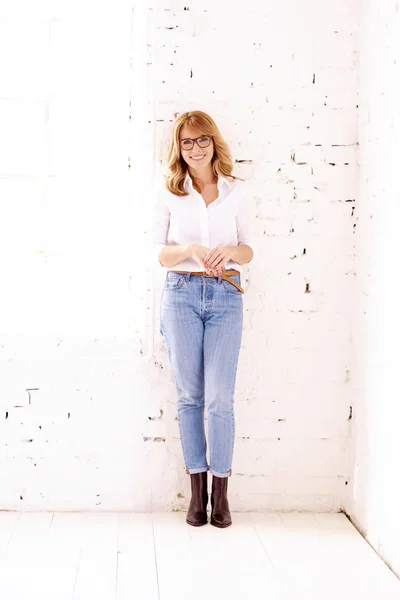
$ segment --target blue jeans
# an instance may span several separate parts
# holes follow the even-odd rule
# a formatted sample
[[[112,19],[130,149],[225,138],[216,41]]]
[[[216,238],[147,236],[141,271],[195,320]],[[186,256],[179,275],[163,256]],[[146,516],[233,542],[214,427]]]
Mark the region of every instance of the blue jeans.
[[[219,277],[208,277],[167,271],[160,306],[160,333],[164,336],[177,393],[177,409],[182,448],[187,473],[192,474],[210,470],[212,474],[221,477],[230,477],[235,434],[234,393],[242,333],[243,315],[243,295],[234,285]],[[208,411],[208,438],[210,454],[210,466],[207,462],[204,417],[205,403]],[[240,285],[240,273],[229,276]]]

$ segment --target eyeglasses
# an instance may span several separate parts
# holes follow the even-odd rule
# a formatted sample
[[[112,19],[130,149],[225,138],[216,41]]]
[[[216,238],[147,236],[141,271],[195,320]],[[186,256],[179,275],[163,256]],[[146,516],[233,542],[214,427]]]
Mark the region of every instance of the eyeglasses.
[[[211,142],[212,137],[210,136],[203,136],[193,139],[188,138],[180,140],[180,145],[183,150],[191,150],[194,146],[194,142],[196,142],[200,148],[205,148],[209,146]]]

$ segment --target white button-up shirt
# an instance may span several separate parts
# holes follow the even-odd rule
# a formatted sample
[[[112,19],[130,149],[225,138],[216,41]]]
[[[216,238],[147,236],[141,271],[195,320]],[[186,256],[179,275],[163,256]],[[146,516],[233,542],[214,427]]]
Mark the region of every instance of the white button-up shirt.
[[[201,194],[194,189],[191,177],[187,171],[184,184],[189,196],[178,196],[169,191],[165,184],[158,187],[153,210],[152,235],[152,243],[155,259],[160,263],[158,257],[163,246],[192,243],[198,243],[210,249],[222,245],[235,245],[246,244],[252,247],[254,259],[256,255],[255,232],[255,203],[246,182],[241,180],[230,180],[220,176],[217,183],[219,194],[217,198],[207,206]],[[172,270],[201,271],[201,267],[194,258],[189,258],[165,269]],[[225,265],[225,269],[236,269],[242,273],[242,266],[229,259]]]

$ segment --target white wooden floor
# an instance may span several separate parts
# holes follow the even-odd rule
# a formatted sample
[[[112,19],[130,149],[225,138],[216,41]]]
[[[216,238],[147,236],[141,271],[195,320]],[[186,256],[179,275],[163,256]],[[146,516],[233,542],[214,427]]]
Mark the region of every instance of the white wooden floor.
[[[0,600],[205,600],[237,599],[324,600],[400,600],[400,582],[346,518],[343,514],[299,513],[232,513],[232,526],[222,530],[208,524],[197,529],[185,523],[186,512],[142,514],[124,513],[17,513],[0,511]]]

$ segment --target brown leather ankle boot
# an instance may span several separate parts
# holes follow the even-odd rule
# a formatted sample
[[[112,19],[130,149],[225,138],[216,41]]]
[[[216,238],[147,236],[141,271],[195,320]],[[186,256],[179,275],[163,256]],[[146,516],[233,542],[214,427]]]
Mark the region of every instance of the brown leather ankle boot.
[[[232,524],[227,495],[228,477],[218,477],[213,475],[212,483],[211,502],[212,511],[211,514],[211,525],[222,528],[227,527]]]
[[[190,474],[191,482],[191,489],[192,495],[187,515],[186,522],[191,525],[196,526],[206,525],[207,521],[207,505],[208,501],[207,478],[207,471],[205,471],[200,473]]]

